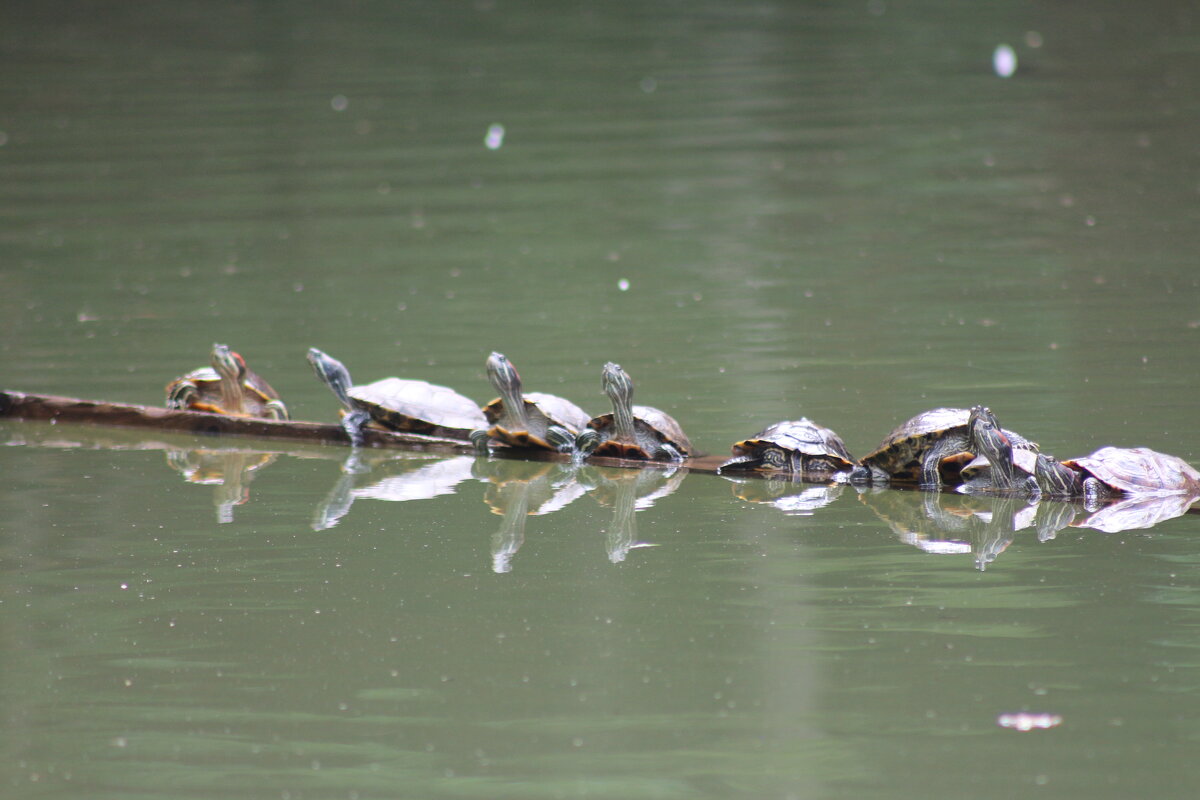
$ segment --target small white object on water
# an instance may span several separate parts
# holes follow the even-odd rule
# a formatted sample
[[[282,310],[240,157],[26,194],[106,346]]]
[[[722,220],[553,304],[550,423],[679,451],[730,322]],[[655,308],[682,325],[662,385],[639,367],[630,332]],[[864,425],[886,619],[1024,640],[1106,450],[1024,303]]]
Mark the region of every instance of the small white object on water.
[[[1017,68],[1017,57],[1013,48],[1005,43],[997,46],[993,54],[993,67],[996,74],[1003,78],[1011,77],[1015,72]]]
[[[1062,724],[1063,719],[1060,714],[1021,712],[1017,713],[1009,713],[998,715],[997,724],[1003,727],[1021,731],[1028,731],[1036,729],[1049,729]]]
[[[484,142],[486,147],[490,150],[497,150],[502,146],[505,134],[505,129],[503,125],[498,123],[493,123],[488,128]]]
[[[349,102],[347,96],[339,94],[331,98],[330,105],[333,110],[339,112],[345,111],[348,107]]]
[[[630,280],[623,278],[619,279],[617,286],[619,290],[623,292],[628,291],[630,287]]]

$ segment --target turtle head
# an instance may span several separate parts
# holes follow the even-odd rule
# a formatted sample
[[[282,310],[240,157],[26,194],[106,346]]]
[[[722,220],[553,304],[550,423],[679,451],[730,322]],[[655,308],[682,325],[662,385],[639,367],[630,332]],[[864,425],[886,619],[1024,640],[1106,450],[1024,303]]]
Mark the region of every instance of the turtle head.
[[[240,382],[247,371],[247,366],[242,356],[225,345],[221,344],[214,344],[211,353],[211,364],[214,370],[224,379]]]
[[[617,363],[609,362],[604,365],[602,376],[602,384],[604,392],[608,396],[615,406],[619,404],[628,407],[632,407],[633,391],[633,382],[627,373]]]
[[[1070,497],[1082,495],[1083,486],[1079,475],[1073,470],[1052,457],[1040,453],[1037,455],[1035,476],[1040,489],[1045,494],[1052,497]]]
[[[348,370],[341,362],[316,348],[309,348],[307,355],[307,360],[313,368],[318,379],[328,386],[338,399],[347,409],[353,410],[353,404],[350,400],[348,392],[352,384]]]
[[[615,438],[625,441],[631,440],[634,436],[633,383],[628,374],[615,362],[607,362],[602,371],[602,384],[604,392],[609,398],[613,407],[614,431]]]
[[[492,352],[488,358],[486,364],[489,381],[504,401],[506,406],[515,411],[521,404],[521,378],[512,363],[502,353]]]
[[[1001,428],[995,416],[987,407],[976,406],[971,409],[968,423],[969,447],[976,455],[985,457],[991,465],[994,486],[1001,489],[1013,488],[1015,480],[1011,441]]]

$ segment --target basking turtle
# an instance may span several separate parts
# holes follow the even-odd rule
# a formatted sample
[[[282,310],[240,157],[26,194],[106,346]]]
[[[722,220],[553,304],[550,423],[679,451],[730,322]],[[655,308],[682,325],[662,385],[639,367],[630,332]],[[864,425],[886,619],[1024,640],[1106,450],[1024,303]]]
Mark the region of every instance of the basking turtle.
[[[1036,480],[1045,496],[1055,498],[1083,498],[1090,511],[1109,499],[1125,495],[1165,495],[1184,494],[1200,496],[1200,472],[1178,457],[1160,453],[1144,447],[1134,448],[1104,447],[1087,456],[1060,462],[1043,454],[1037,458]]]
[[[603,367],[602,384],[613,405],[613,412],[589,420],[587,429],[580,433],[576,441],[579,458],[586,458],[592,454],[625,459],[682,461],[690,454],[692,447],[680,425],[669,415],[654,407],[632,405],[633,383],[627,373],[617,364],[610,362]]]
[[[289,415],[286,407],[272,387],[260,376],[249,370],[242,356],[225,345],[214,343],[211,355],[211,367],[200,368],[170,382],[166,387],[166,406],[171,409],[203,411],[234,416],[259,417],[278,420],[289,420]]]
[[[489,440],[495,439],[514,447],[572,451],[577,434],[587,426],[590,416],[575,404],[561,397],[543,393],[522,393],[520,377],[512,363],[501,353],[493,352],[487,360],[488,377],[499,396],[483,408],[483,413],[492,427],[473,431],[470,437],[480,451],[486,451]]]
[[[1020,448],[1036,450],[1036,445],[1013,432],[1001,429],[993,413],[982,405],[969,409],[939,408],[924,412],[904,423],[889,434],[873,452],[862,459],[859,467],[851,472],[851,481],[858,483],[916,482],[925,488],[939,488],[942,482],[940,469],[945,461],[968,461],[983,448],[997,467],[995,477],[997,488],[1011,488],[1015,479],[1011,467],[1011,455],[1004,457],[1005,449]]]
[[[418,380],[387,378],[365,385],[353,386],[347,369],[341,362],[314,348],[310,348],[307,357],[318,378],[328,386],[344,407],[342,425],[354,446],[362,446],[362,429],[369,421],[387,430],[410,432],[451,439],[467,440],[472,432],[486,425],[486,420],[475,402],[449,388]]]
[[[855,459],[850,455],[841,439],[836,433],[805,418],[797,420],[778,422],[768,427],[751,438],[734,444],[731,451],[735,457],[720,465],[718,472],[739,470],[788,471],[797,473],[829,475],[853,469],[856,465]]]

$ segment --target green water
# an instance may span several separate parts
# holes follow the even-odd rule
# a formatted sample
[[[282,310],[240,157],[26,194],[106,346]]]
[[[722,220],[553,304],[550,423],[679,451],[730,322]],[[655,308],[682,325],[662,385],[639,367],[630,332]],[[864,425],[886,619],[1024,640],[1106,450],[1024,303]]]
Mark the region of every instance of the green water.
[[[1199,393],[1200,21],[1187,4],[853,3],[499,3],[45,3],[7,11],[0,36],[0,387],[156,405],[168,380],[204,363],[213,341],[229,342],[274,384],[299,419],[333,420],[336,405],[303,361],[309,345],[331,352],[364,381],[393,374],[449,384],[482,402],[490,398],[483,361],[493,349],[509,354],[530,388],[561,393],[600,414],[599,368],[615,359],[635,378],[639,399],[674,413],[699,449],[717,454],[774,420],[807,415],[837,429],[860,456],[897,423],[928,407],[988,403],[1004,423],[1065,458],[1108,444],[1152,447],[1200,463],[1194,399]],[[718,478],[394,454],[347,475],[345,453],[5,422],[0,424],[1,794],[18,797],[533,798],[1193,797],[1199,789],[1197,515],[1109,534],[1077,509]],[[1017,731],[996,721],[1021,710],[1062,718],[1052,729]],[[998,78],[991,54],[1003,42],[1017,51],[1017,73]]]

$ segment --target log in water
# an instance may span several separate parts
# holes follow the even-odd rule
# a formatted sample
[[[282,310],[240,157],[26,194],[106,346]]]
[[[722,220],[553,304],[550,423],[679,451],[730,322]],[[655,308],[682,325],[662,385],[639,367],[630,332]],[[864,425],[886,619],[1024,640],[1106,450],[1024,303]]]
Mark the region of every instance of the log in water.
[[[340,425],[301,421],[281,421],[230,416],[198,411],[182,410],[0,390],[0,418],[8,418],[107,426],[203,436],[234,437],[289,441],[330,446],[349,446],[348,436]],[[364,445],[369,448],[387,448],[450,453],[471,453],[475,450],[471,443],[429,436],[364,428]],[[516,449],[497,444],[492,451],[494,456],[532,460],[569,461],[570,456],[548,451]],[[691,471],[715,474],[724,457],[700,456],[688,460],[682,465]],[[633,468],[673,466],[669,463],[635,461],[594,457],[588,461],[597,465]]]

